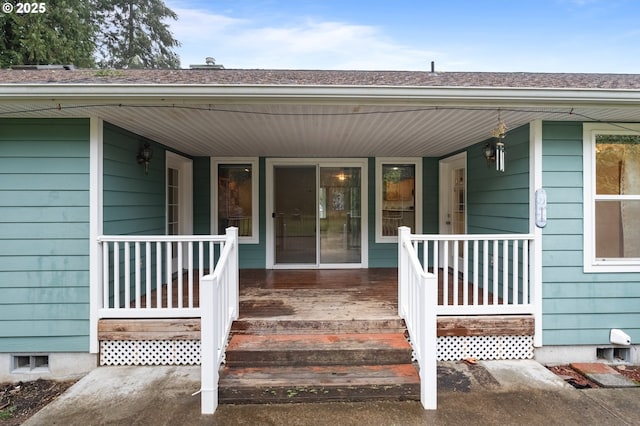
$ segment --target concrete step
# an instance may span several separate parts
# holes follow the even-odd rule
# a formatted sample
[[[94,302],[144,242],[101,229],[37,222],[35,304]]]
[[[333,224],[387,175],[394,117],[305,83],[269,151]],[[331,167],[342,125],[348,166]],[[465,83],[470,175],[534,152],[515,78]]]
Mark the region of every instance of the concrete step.
[[[402,333],[407,331],[403,320],[399,318],[365,319],[341,320],[301,320],[273,319],[260,319],[251,318],[247,319],[240,319],[234,322],[232,326],[232,334],[301,334],[354,333]]]
[[[226,364],[231,367],[286,366],[367,365],[378,365],[410,363],[412,350],[404,335],[399,333],[376,333],[372,334],[356,333],[349,334],[329,334],[251,335],[241,334],[232,336],[226,351]]]
[[[224,367],[221,372],[219,386],[219,402],[229,404],[284,403],[353,401],[388,400],[420,400],[420,386],[418,372],[412,364],[396,365],[328,366],[246,368],[234,367]]]

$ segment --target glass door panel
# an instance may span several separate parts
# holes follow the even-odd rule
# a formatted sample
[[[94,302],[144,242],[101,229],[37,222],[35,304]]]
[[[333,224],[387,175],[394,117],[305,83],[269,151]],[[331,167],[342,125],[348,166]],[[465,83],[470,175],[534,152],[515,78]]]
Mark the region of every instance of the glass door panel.
[[[324,167],[320,166],[319,204],[318,202],[320,229],[320,263],[326,264],[359,263],[361,259],[361,172],[359,167]]]
[[[167,221],[166,227],[167,229],[167,235],[171,236],[180,234],[180,222],[183,218],[180,218],[180,199],[179,195],[180,191],[179,182],[179,170],[174,168],[167,168]],[[177,243],[172,243],[172,271],[176,273],[178,262],[178,254]]]
[[[309,166],[274,166],[274,211],[273,215],[275,238],[275,264],[317,264],[317,227],[316,204],[316,165]]]

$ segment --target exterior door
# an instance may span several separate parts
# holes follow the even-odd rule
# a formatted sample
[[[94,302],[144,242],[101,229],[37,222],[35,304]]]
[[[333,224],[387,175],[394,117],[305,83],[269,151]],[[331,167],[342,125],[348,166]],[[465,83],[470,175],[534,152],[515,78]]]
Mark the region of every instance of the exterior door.
[[[317,250],[316,180],[316,166],[275,166],[274,171],[274,210],[273,214],[275,237],[275,264],[316,264]]]
[[[361,198],[360,194],[361,188],[361,172],[359,167],[324,167],[320,166],[319,206],[320,240],[320,264],[345,264],[361,262]]]
[[[267,201],[271,217],[271,228],[267,227],[268,243],[272,250],[267,255],[267,266],[278,268],[343,268],[363,266],[363,216],[362,212],[363,200],[363,165],[312,161],[296,163],[291,160],[284,160],[279,165],[276,160],[272,160],[271,177],[272,187],[270,191],[272,199]]]
[[[191,160],[169,152],[167,152],[166,167],[166,235],[188,235],[192,233],[192,164]],[[172,246],[172,271],[177,273],[178,257],[178,246],[175,242]],[[187,253],[183,253],[183,265],[186,260]]]
[[[466,154],[460,154],[440,162],[440,191],[441,195],[440,202],[440,233],[445,234],[465,234],[467,230],[466,223]],[[448,246],[449,259],[447,264],[452,265],[454,261],[462,262],[463,253],[463,245],[459,242],[458,251],[458,260],[454,259],[454,250],[453,243]]]

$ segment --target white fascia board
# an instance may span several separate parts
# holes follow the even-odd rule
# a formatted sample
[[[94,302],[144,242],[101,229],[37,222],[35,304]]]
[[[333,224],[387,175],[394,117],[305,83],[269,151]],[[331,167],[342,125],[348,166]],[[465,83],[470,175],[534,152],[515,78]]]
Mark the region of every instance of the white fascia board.
[[[11,100],[66,101],[115,100],[131,102],[201,102],[241,100],[259,102],[280,100],[337,101],[357,101],[368,100],[374,103],[399,102],[419,102],[432,101],[441,104],[481,105],[510,104],[536,104],[577,106],[581,105],[606,104],[616,105],[640,103],[640,90],[566,89],[504,88],[435,87],[343,86],[322,86],[300,85],[280,86],[246,85],[64,85],[38,84],[19,85],[11,84],[0,84],[0,99]]]

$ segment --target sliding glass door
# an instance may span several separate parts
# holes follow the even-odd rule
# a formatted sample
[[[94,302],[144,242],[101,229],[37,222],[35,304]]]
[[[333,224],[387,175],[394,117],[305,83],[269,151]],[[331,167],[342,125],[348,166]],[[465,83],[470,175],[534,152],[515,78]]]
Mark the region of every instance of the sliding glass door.
[[[290,164],[289,160],[286,164],[274,164],[272,170],[272,222],[273,266],[278,267],[358,267],[363,263],[362,254],[362,203],[363,165],[344,165],[321,162],[306,164]]]

